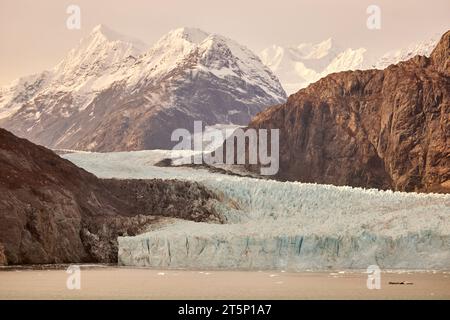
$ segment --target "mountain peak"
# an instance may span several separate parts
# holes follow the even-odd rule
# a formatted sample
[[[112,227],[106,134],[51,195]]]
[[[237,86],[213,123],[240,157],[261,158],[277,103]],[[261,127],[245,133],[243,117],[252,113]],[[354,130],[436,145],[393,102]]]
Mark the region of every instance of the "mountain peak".
[[[118,41],[130,43],[139,47],[143,47],[146,45],[142,41],[133,37],[121,34],[122,33],[117,32],[108,26],[104,24],[100,24],[95,26],[87,37],[82,40],[91,41],[100,38],[109,42]]]
[[[102,36],[106,39],[111,41],[120,40],[124,38],[124,36],[118,33],[107,26],[103,24],[99,24],[93,28],[89,35],[89,37],[98,36]]]
[[[73,50],[66,57],[52,72],[51,78],[41,84],[35,79],[36,92],[31,96],[28,87],[19,87],[15,96],[23,95],[20,106],[28,102],[35,117],[28,117],[25,112],[14,112],[15,121],[3,120],[7,127],[24,137],[29,137],[42,144],[59,148],[95,150],[131,150],[159,148],[172,148],[174,144],[170,139],[170,132],[180,127],[190,128],[194,120],[200,120],[209,125],[218,123],[244,125],[250,121],[251,117],[267,106],[285,102],[286,95],[278,80],[268,68],[263,65],[258,57],[244,46],[228,38],[215,34],[211,34],[195,28],[181,28],[173,30],[164,36],[152,47],[141,54],[135,54],[133,43],[105,40],[106,36],[117,40],[116,34],[104,25],[99,25]],[[131,129],[124,133],[122,124],[126,117]]]
[[[334,40],[331,37],[312,45],[314,46],[312,47],[319,48],[328,48],[328,49],[332,48],[332,46],[336,45]]]
[[[197,28],[187,27],[182,27],[169,31],[164,37],[163,35],[162,39],[182,39],[187,41],[191,43],[198,44],[202,42],[205,38],[207,38],[210,34],[202,30]]]
[[[96,25],[92,30],[91,33],[98,33],[98,32],[102,33],[112,31],[111,28],[110,28],[104,24],[100,24]]]
[[[322,58],[330,54],[331,49],[335,46],[334,42],[331,37],[319,43],[303,43],[299,45],[295,48],[297,52],[296,54],[302,56],[302,59],[306,59],[317,60]]]
[[[145,52],[147,45],[143,42],[135,38],[123,35],[115,31],[102,23],[93,28],[91,32],[81,40],[77,47],[73,48],[58,65],[53,68],[53,72],[54,80],[58,79],[59,83],[68,82],[68,79],[72,79],[71,83],[75,86],[79,86],[83,83],[82,78],[86,81],[92,76],[97,76],[103,74],[110,67],[121,63],[129,57],[136,57]]]

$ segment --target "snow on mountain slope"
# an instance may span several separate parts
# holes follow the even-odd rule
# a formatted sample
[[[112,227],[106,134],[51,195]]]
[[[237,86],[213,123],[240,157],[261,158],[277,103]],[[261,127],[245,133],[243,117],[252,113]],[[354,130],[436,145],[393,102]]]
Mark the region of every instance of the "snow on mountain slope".
[[[277,101],[282,100],[285,94],[278,80],[256,55],[247,48],[230,39],[217,34],[211,34],[195,28],[181,28],[171,31],[160,39],[142,58],[142,63],[136,64],[129,73],[128,85],[133,86],[142,80],[142,75],[151,80],[164,78],[167,74],[183,67],[189,68],[191,76],[195,78],[198,73],[206,73],[223,80],[238,78],[247,84],[257,86],[273,97]]]
[[[155,167],[154,163],[171,155],[169,150],[150,151],[113,153],[81,153],[67,154],[62,156],[102,178],[147,178],[182,179],[198,181],[217,193],[224,201],[216,208],[228,220],[227,224],[210,224],[173,220],[150,232],[134,237],[119,237],[119,262],[124,265],[178,268],[218,268],[302,270],[309,269],[366,268],[373,263],[383,268],[435,268],[450,269],[450,195],[405,193],[323,185],[281,182],[229,176],[188,168]]]
[[[410,45],[405,48],[394,50],[388,52],[381,57],[372,62],[369,59],[364,67],[368,68],[383,69],[387,67],[392,64],[395,64],[401,61],[405,61],[417,55],[430,56],[431,52],[436,46],[439,40],[439,36],[436,36],[431,39],[414,43]]]
[[[275,75],[270,72],[270,70],[261,63],[260,59],[247,48],[238,44],[234,41],[225,37],[218,35],[212,35],[201,44],[199,49],[201,53],[201,64],[207,67],[216,77],[225,79],[228,77],[234,77],[245,82],[250,86],[257,86],[278,101],[285,91],[278,85],[278,80]],[[222,61],[223,57],[229,58],[229,61]]]
[[[5,117],[0,124],[17,135],[27,138],[34,142],[55,148],[110,151],[164,148],[170,148],[175,143],[170,140],[172,130],[182,127],[191,129],[194,120],[201,120],[207,125],[213,125],[218,123],[244,125],[258,112],[268,106],[286,101],[286,95],[278,80],[256,55],[243,46],[222,36],[191,28],[182,28],[171,31],[144,53],[144,45],[136,40],[122,36],[104,26],[98,26],[73,50],[40,82],[34,81],[32,89],[17,85],[0,92],[0,112]]]
[[[109,77],[110,73],[118,74],[117,70],[129,61],[134,62],[146,49],[148,46],[139,40],[119,34],[103,25],[97,25],[87,37],[81,40],[79,45],[70,51],[67,55],[53,70],[54,75],[53,81],[62,86],[58,91],[72,90],[83,91],[96,90],[100,90],[110,85],[115,80],[119,80],[121,77],[113,78]]]
[[[17,110],[21,108],[22,104],[33,98],[40,90],[50,82],[51,74],[50,72],[41,72],[43,73],[23,77],[16,80],[9,85],[2,88],[0,88],[0,119],[6,118],[14,114]]]
[[[405,48],[390,51],[380,57],[373,54],[364,48],[354,49],[349,48],[343,49],[335,44],[330,38],[318,44],[307,43],[289,47],[283,47],[274,45],[263,50],[260,54],[261,59],[277,76],[288,94],[292,94],[325,76],[331,73],[343,71],[362,69],[383,69],[392,64],[407,60],[417,55],[422,55],[429,56],[439,40],[438,35],[431,39],[414,43]]]
[[[363,64],[364,60],[364,55],[367,49],[361,48],[355,50],[350,48],[343,51],[336,56],[325,69],[321,74],[321,78],[331,73],[349,70],[355,70],[360,68]]]
[[[15,81],[10,85],[0,90],[0,119],[10,116],[16,111],[39,96],[48,96],[69,92],[80,98],[80,102],[92,100],[99,91],[109,86],[119,78],[110,76],[124,63],[135,60],[145,50],[146,46],[143,42],[117,33],[103,25],[97,25],[89,35],[81,40],[77,47],[73,49],[52,69],[39,74],[25,77]]]
[[[291,47],[273,46],[263,50],[260,54],[262,60],[279,78],[288,94],[296,92],[330,73],[356,69],[361,66],[365,49],[361,48],[356,50],[350,49],[343,50],[332,41],[331,38],[317,44],[306,43]]]
[[[136,85],[142,78],[147,79],[156,78],[160,77],[176,68],[179,63],[197,46],[205,40],[209,35],[209,34],[199,29],[193,28],[179,28],[169,32],[158,40],[144,55],[141,62],[134,65],[128,73],[129,78],[127,82],[131,86]]]
[[[260,56],[264,64],[272,68],[276,69],[283,66],[283,64],[289,64],[293,62],[301,62],[308,68],[316,70],[323,69],[336,57],[340,50],[330,38],[318,44],[306,43],[299,44],[298,46],[284,47],[274,45],[271,47],[265,49],[261,52]]]

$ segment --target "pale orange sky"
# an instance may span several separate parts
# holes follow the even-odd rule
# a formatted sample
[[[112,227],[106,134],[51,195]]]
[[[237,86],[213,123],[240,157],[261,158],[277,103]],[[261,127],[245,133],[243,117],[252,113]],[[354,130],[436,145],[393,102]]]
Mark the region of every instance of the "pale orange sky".
[[[234,39],[257,52],[272,44],[290,45],[305,42],[317,42],[332,37],[342,46],[355,48],[364,47],[375,53],[379,53],[405,46],[415,41],[428,39],[434,35],[443,33],[450,28],[450,0],[444,0],[247,0],[230,0],[224,1],[202,0],[168,0],[162,1],[124,0],[0,0],[0,86],[22,76],[51,68],[96,25],[102,23],[119,32],[137,37],[150,44],[170,30],[182,26],[197,27],[213,33],[219,33]],[[382,12],[382,29],[375,31],[366,29],[367,7],[371,4],[380,5]],[[66,7],[71,4],[78,4],[81,9],[81,30],[74,31],[66,29]]]

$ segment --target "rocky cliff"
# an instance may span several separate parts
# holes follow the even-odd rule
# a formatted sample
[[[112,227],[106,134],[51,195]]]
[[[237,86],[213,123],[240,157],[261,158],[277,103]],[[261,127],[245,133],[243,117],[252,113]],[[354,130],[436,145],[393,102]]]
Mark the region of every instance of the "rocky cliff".
[[[373,70],[335,73],[330,75],[289,97],[287,103],[269,108],[256,116],[248,126],[255,128],[280,128],[280,169],[276,178],[286,180],[408,191],[439,192],[450,192],[450,30],[443,36],[429,58],[418,56],[382,70]]]
[[[19,138],[0,128],[0,264],[56,263],[71,262],[117,262],[117,235],[135,235],[165,217],[175,217],[198,221],[220,222],[220,218],[214,209],[215,195],[199,184],[179,181],[147,180],[102,180],[61,158],[51,151]]]

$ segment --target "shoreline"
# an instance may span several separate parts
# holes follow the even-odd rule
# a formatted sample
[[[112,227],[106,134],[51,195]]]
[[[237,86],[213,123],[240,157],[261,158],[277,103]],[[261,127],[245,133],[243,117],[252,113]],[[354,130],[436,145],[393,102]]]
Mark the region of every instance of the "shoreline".
[[[350,269],[340,268],[336,269],[332,268],[322,269],[307,269],[295,271],[296,270],[274,269],[252,269],[238,268],[234,269],[220,268],[197,268],[193,267],[189,268],[180,268],[174,267],[164,268],[145,266],[120,265],[115,263],[55,263],[53,264],[32,264],[4,265],[0,266],[0,272],[7,271],[14,271],[27,270],[31,271],[44,270],[65,270],[70,266],[77,266],[83,269],[100,269],[109,268],[139,270],[173,271],[190,271],[194,272],[199,271],[230,272],[263,272],[298,273],[331,273],[335,272],[348,273],[365,273],[365,269]],[[446,269],[423,269],[393,268],[385,268],[381,270],[384,273],[395,273],[399,274],[406,273],[441,273],[450,275],[450,268]]]
[[[119,266],[85,264],[80,266],[80,290],[68,290],[66,283],[71,275],[59,264],[60,269],[30,269],[20,268],[0,269],[0,299],[12,300],[17,299],[84,299],[159,299],[164,300],[181,299],[185,300],[224,299],[236,299],[240,300],[263,299],[277,300],[282,299],[294,300],[301,299],[450,299],[450,271],[422,270],[386,270],[381,272],[381,289],[368,290],[367,285],[367,275],[364,271],[348,270],[291,272],[275,271],[186,270],[138,268]],[[401,282],[405,284],[388,284]]]

